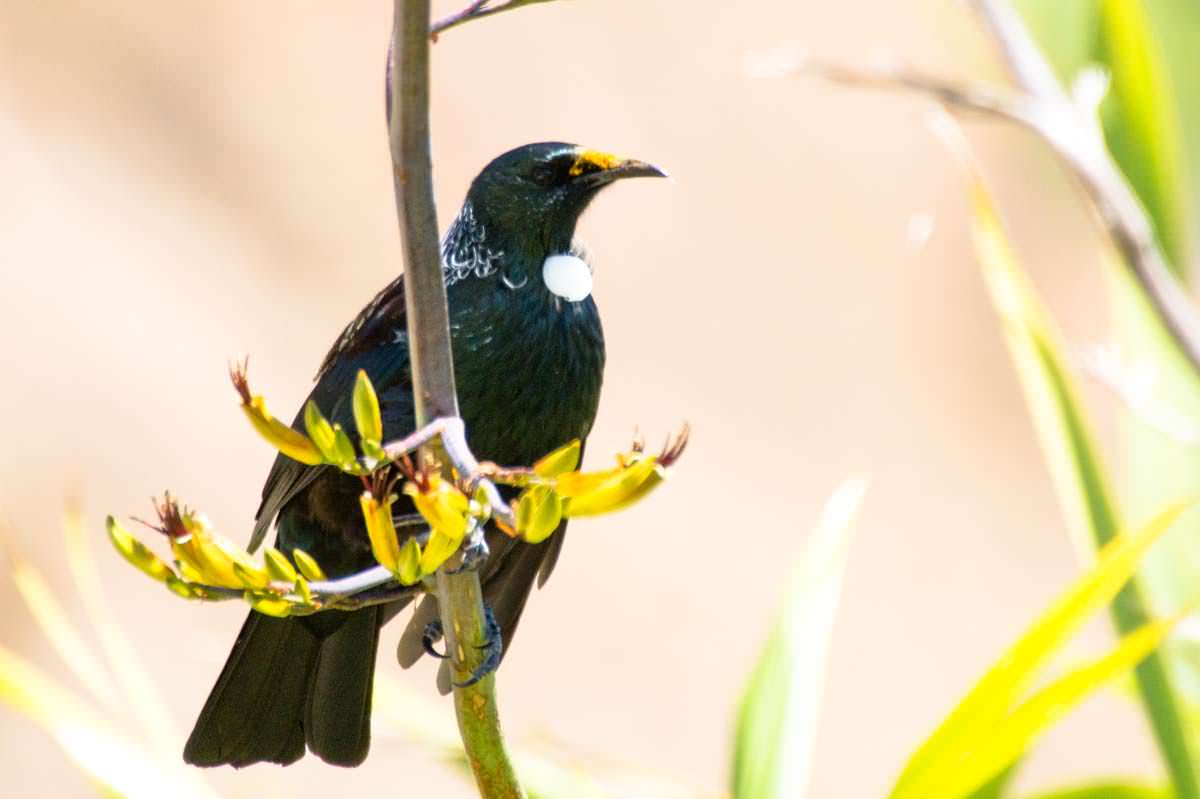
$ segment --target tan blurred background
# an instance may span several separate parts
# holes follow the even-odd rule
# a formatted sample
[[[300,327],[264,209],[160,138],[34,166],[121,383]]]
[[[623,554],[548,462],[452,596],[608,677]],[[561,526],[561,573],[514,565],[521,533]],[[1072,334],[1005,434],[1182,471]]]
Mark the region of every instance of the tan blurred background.
[[[648,770],[712,796],[724,789],[733,710],[793,560],[830,489],[852,472],[872,477],[836,628],[813,796],[879,797],[908,753],[981,669],[1077,569],[966,237],[959,175],[924,125],[922,101],[835,88],[810,80],[754,81],[741,73],[745,51],[794,42],[837,60],[901,59],[950,75],[1003,78],[974,22],[951,0],[721,3],[580,0],[528,9],[448,33],[434,49],[435,164],[441,222],[451,219],[470,179],[493,155],[524,142],[560,138],[655,161],[675,174],[675,184],[634,182],[604,195],[580,230],[595,258],[611,361],[590,463],[625,443],[636,424],[654,441],[688,419],[694,442],[668,489],[623,515],[577,524],[554,579],[534,601],[499,683],[508,733],[515,741],[550,746],[591,771]],[[380,89],[391,4],[264,0],[100,0],[88,4],[48,0],[0,7],[0,421],[0,517],[10,542],[70,589],[58,552],[58,518],[65,496],[84,503],[114,604],[166,692],[181,734],[190,726],[225,656],[245,609],[177,602],[118,562],[103,543],[103,514],[147,515],[147,497],[168,487],[205,510],[225,533],[244,541],[272,454],[246,427],[224,373],[228,357],[251,352],[254,382],[283,417],[298,405],[328,344],[365,301],[400,270]],[[1078,345],[1099,341],[1105,328],[1096,261],[1079,258],[1094,232],[1055,162],[1019,131],[973,125],[1019,247]],[[403,740],[379,740],[364,767],[344,772],[315,762],[206,774],[226,796],[278,796],[335,788],[342,795],[401,795],[397,780],[428,796],[472,796],[470,787]],[[1139,715],[1114,697],[1100,697],[1055,730],[1033,756],[1021,784],[1039,786],[1089,774],[1152,774],[1155,764]],[[90,790],[45,734],[0,708],[0,780],[7,795],[78,796]],[[0,641],[67,678],[7,582],[0,585]],[[910,220],[927,214],[936,221],[927,244],[909,241]],[[434,699],[428,668],[400,677]],[[381,652],[381,668],[393,669],[394,629]],[[772,501],[740,505],[748,491],[767,492]]]

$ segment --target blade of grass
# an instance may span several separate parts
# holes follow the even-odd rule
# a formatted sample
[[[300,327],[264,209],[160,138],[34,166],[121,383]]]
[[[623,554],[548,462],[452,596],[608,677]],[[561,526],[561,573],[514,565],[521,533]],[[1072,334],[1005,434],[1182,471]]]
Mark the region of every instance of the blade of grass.
[[[1128,782],[1105,782],[1037,794],[1029,799],[1171,799],[1171,793],[1164,788]]]
[[[1109,681],[1127,672],[1157,648],[1178,621],[1177,617],[1150,623],[1125,637],[1112,652],[1055,680],[1023,703],[1010,715],[988,732],[964,760],[947,769],[944,775],[925,796],[950,797],[964,796],[987,782],[1027,751],[1038,737],[1070,710]]]
[[[1103,0],[1099,5],[1101,29],[1101,54],[1112,74],[1112,91],[1102,109],[1106,138],[1114,156],[1152,218],[1161,244],[1171,266],[1180,275],[1186,275],[1189,255],[1188,228],[1189,221],[1187,175],[1179,114],[1169,73],[1144,0]]]
[[[88,645],[84,642],[52,588],[37,569],[18,555],[10,554],[8,568],[19,593],[38,626],[59,656],[96,700],[115,710],[117,693],[107,670]]]
[[[976,249],[991,296],[1004,325],[1005,335],[1058,497],[1078,545],[1104,548],[1102,555],[1142,540],[1145,532],[1126,538],[1118,534],[1121,525],[1102,462],[1071,376],[1063,360],[1054,325],[1012,251],[992,201],[961,131],[947,114],[942,116],[936,129],[965,170],[972,206],[972,227]],[[1009,654],[1016,655],[1007,666],[1018,674],[998,677],[986,676],[962,705],[909,762],[895,790],[907,789],[946,749],[961,748],[955,739],[967,729],[985,727],[1007,711],[1021,684],[1033,672],[1023,658],[1044,659],[1080,621],[1060,602],[1034,630],[1058,614],[1059,632],[1039,645],[1019,642]],[[1171,681],[1161,655],[1155,652],[1143,660],[1136,670],[1137,686],[1174,788],[1182,799],[1200,799],[1200,793],[1183,718],[1183,703]],[[1124,561],[1122,579],[1096,592],[1090,599],[1109,602],[1118,586],[1125,584],[1112,602],[1111,613],[1118,634],[1126,635],[1146,625],[1152,617],[1136,579],[1127,581],[1142,551]],[[1158,515],[1150,526],[1157,538],[1183,509],[1177,505]]]
[[[1068,519],[1085,522],[1076,532],[1076,541],[1087,535],[1097,548],[1107,545],[1118,533],[1121,523],[1098,448],[1094,444],[1084,409],[1065,361],[1054,325],[1012,251],[994,205],[964,139],[952,135],[948,141],[967,173],[971,193],[973,230],[978,255],[996,308],[1004,321],[1006,337],[1062,507]],[[1200,799],[1200,783],[1184,717],[1185,699],[1178,691],[1162,654],[1156,652],[1143,660],[1135,672],[1139,693],[1171,782],[1180,799]],[[1138,579],[1130,580],[1110,606],[1116,632],[1124,636],[1148,623],[1153,616]]]
[[[69,508],[64,515],[63,526],[68,565],[91,628],[98,636],[104,655],[121,689],[122,696],[131,706],[139,722],[160,754],[173,758],[178,755],[182,742],[178,729],[166,711],[167,705],[126,635],[114,617],[86,536],[86,526],[82,515],[76,508]]]
[[[785,606],[775,624],[742,700],[737,726],[732,774],[733,794],[736,799],[794,799],[804,796],[809,784],[828,652],[850,542],[853,521],[866,491],[866,480],[854,477],[841,485],[831,496],[792,583]]]
[[[1080,578],[1046,610],[983,676],[910,759],[903,770],[891,795],[893,799],[924,797],[943,779],[947,769],[952,769],[989,737],[1010,712],[1042,667],[1098,608],[1112,599],[1134,572],[1142,556],[1179,516],[1185,506],[1175,506],[1167,509],[1145,527],[1131,535],[1120,534],[1102,550],[1094,567]]]
[[[66,753],[71,761],[105,794],[130,799],[157,799],[166,796],[188,799],[216,799],[217,795],[174,761],[158,761],[99,721],[86,704],[56,683],[35,666],[0,645],[0,701],[45,729]]]

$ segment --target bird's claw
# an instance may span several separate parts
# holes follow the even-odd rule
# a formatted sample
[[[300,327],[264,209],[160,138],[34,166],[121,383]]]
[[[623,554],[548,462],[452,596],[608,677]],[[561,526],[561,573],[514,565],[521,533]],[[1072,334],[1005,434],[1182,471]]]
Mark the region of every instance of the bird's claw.
[[[435,620],[428,623],[423,630],[421,642],[424,650],[427,654],[439,659],[445,659],[449,655],[437,651],[434,645],[443,638],[443,628],[440,620]]]
[[[482,525],[476,525],[471,533],[465,540],[460,551],[460,561],[458,566],[446,569],[449,574],[455,574],[466,571],[475,571],[484,563],[491,552],[486,542]]]
[[[502,632],[490,607],[485,602],[484,606],[485,618],[485,641],[476,647],[485,651],[484,657],[474,671],[464,682],[452,682],[452,686],[461,688],[473,685],[497,669],[501,661],[503,650]]]

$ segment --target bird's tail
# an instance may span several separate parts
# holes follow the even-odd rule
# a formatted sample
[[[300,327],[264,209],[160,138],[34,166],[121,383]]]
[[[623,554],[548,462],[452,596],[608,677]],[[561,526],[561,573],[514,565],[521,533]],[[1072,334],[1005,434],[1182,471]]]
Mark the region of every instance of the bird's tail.
[[[356,766],[366,758],[370,741],[369,727],[373,678],[380,624],[379,607],[370,607],[347,613],[344,621],[325,637],[313,633],[300,619],[268,617],[252,610],[244,624],[224,668],[208,698],[184,750],[184,761],[197,766],[231,765],[239,767],[265,761],[288,765],[304,755],[306,746],[327,763],[342,766]]]

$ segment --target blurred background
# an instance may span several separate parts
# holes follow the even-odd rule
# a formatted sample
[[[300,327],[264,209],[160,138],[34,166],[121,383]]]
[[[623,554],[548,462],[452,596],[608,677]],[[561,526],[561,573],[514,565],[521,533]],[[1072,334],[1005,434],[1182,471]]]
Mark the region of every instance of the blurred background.
[[[516,742],[550,749],[591,772],[647,772],[706,796],[725,790],[733,712],[793,562],[829,491],[851,473],[871,477],[835,633],[812,796],[869,797],[884,794],[904,759],[991,659],[1078,570],[970,244],[960,174],[926,127],[924,100],[831,86],[812,79],[751,80],[741,68],[746,51],[794,43],[835,61],[899,60],[945,76],[1004,81],[1001,63],[969,12],[952,0],[720,3],[584,0],[535,7],[447,32],[433,50],[435,162],[440,221],[449,222],[474,174],[496,154],[527,141],[561,139],[652,161],[674,174],[674,183],[632,182],[604,194],[579,231],[593,255],[609,348],[605,393],[588,463],[598,466],[639,427],[652,443],[689,420],[693,443],[667,489],[621,515],[577,523],[554,578],[533,600],[499,683],[507,733]],[[0,7],[0,394],[0,535],[68,594],[58,526],[66,499],[83,506],[113,605],[166,694],[182,741],[224,660],[246,609],[178,602],[119,562],[103,540],[103,514],[150,515],[148,496],[169,488],[238,542],[246,540],[273,452],[247,428],[225,374],[228,359],[249,352],[254,385],[283,418],[301,403],[325,349],[360,307],[401,270],[380,84],[392,4],[262,0],[100,0],[85,4],[48,0]],[[1108,327],[1092,224],[1073,185],[1051,155],[1021,130],[983,122],[971,126],[1016,244],[1075,345],[1104,342]],[[224,796],[279,796],[325,789],[366,796],[400,780],[431,796],[473,796],[472,787],[405,740],[381,736],[363,768],[343,772],[317,762],[205,774]],[[1102,695],[1052,731],[1026,765],[1020,784],[1042,785],[1094,773],[1153,774],[1159,770],[1138,709]],[[0,707],[0,774],[10,795],[75,796],[90,790],[46,734]],[[0,642],[69,680],[8,582],[0,583]],[[398,676],[429,698],[433,713],[452,716],[451,703],[437,698],[429,667]],[[1094,387],[1091,406],[1112,435],[1115,399]],[[394,669],[395,624],[383,642],[380,669]],[[1109,640],[1106,625],[1096,625],[1082,645]],[[765,489],[771,502],[740,501]]]

